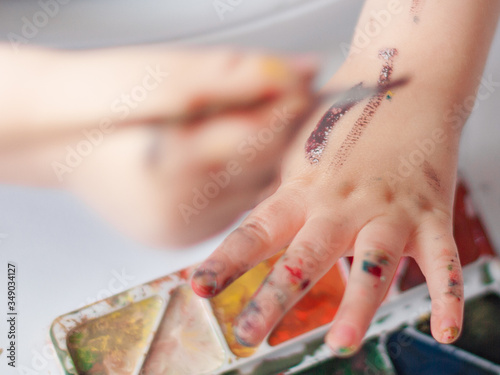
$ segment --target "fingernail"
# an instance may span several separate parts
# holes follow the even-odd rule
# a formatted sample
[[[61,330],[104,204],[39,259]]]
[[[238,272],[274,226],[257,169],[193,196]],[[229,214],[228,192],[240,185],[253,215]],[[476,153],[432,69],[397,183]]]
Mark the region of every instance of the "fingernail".
[[[356,341],[357,339],[357,333],[356,329],[352,326],[348,324],[342,323],[336,323],[333,330],[328,336],[328,344],[330,348],[336,355],[344,357],[353,354],[357,349]]]
[[[237,341],[242,345],[248,347],[255,347],[260,341],[258,337],[262,330],[263,320],[262,312],[256,303],[252,301],[239,316],[236,320],[236,324],[233,328],[233,333]]]
[[[215,272],[210,270],[198,269],[193,275],[191,284],[194,292],[199,296],[207,298],[215,296],[217,291],[217,276]]]
[[[441,340],[439,340],[443,343],[450,343],[456,340],[456,339],[459,335],[460,331],[458,327],[458,326],[454,320],[448,318],[444,318],[446,319],[443,319],[440,326],[441,332]]]

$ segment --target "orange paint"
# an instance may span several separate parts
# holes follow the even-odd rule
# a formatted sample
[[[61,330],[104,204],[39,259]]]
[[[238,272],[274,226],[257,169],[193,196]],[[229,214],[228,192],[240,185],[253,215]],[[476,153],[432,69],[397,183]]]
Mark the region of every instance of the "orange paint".
[[[334,266],[287,314],[282,319],[271,333],[268,341],[271,346],[277,345],[308,332],[323,325],[330,323],[338,310],[345,288],[345,283],[339,270],[338,266]]]

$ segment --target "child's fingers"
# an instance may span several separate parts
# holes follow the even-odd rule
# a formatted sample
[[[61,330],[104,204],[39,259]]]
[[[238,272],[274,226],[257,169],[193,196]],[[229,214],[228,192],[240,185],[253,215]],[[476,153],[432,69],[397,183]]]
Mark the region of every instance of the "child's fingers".
[[[308,220],[292,242],[284,255],[279,259],[266,279],[236,321],[234,333],[240,344],[247,346],[256,346],[262,341],[287,310],[291,308],[334,264],[347,246],[350,238],[343,222],[319,217]]]
[[[304,214],[291,197],[284,197],[278,193],[259,205],[241,225],[229,235],[219,247],[201,264],[193,275],[192,284],[193,290],[202,297],[212,297],[220,292],[237,278],[257,264],[273,255],[288,244],[303,224]]]
[[[462,270],[455,242],[451,233],[451,227],[447,228],[435,221],[427,221],[423,226],[416,241],[416,260],[426,279],[432,303],[431,330],[435,339],[442,343],[451,343],[459,337],[462,325],[464,303]]]
[[[326,337],[326,342],[337,355],[350,355],[359,349],[363,337],[376,311],[383,299],[389,287],[408,237],[408,232],[403,228],[407,227],[399,222],[395,222],[385,218],[377,218],[366,225],[359,233],[354,246],[354,259],[346,290],[332,327]]]

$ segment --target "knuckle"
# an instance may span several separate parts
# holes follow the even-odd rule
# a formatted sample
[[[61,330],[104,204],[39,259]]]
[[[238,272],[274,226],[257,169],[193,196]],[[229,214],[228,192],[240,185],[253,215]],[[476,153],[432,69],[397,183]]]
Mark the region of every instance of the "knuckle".
[[[259,218],[252,218],[251,220],[243,224],[237,229],[238,235],[244,239],[244,241],[250,242],[252,245],[261,247],[269,245],[271,241],[271,236],[268,228],[265,224],[264,225],[265,221]]]

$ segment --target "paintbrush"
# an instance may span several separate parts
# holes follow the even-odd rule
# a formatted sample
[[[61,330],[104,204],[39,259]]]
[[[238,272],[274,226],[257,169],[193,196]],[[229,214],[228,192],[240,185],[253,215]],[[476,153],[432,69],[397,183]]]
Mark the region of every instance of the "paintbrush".
[[[406,85],[411,80],[407,77],[404,77],[384,85],[369,86],[365,87],[359,85],[346,90],[340,90],[336,88],[324,90],[313,95],[310,105],[301,116],[301,119],[306,119],[316,111],[326,100],[331,101],[339,106],[361,101],[362,100],[376,95],[383,94],[392,89]],[[250,110],[255,109],[268,103],[268,98],[267,98],[248,103],[244,103],[236,105],[232,104],[222,104],[210,105],[201,109],[185,114],[168,118],[164,124],[183,124],[193,122],[201,119],[218,115],[227,111]]]

